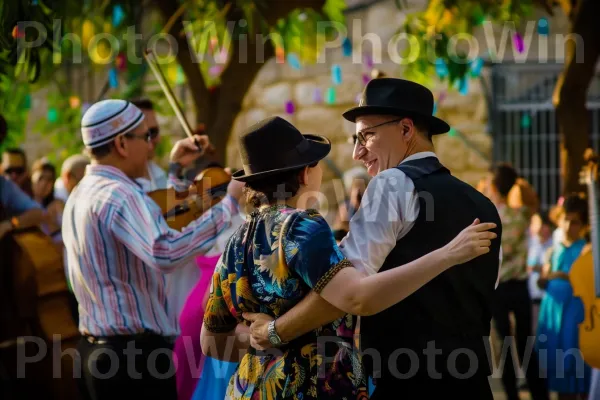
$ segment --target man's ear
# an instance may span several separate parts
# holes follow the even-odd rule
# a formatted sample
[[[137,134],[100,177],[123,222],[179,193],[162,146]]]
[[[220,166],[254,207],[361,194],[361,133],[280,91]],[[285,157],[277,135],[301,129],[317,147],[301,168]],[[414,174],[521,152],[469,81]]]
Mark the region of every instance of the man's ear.
[[[114,146],[117,152],[120,156],[125,157],[128,155],[128,146],[127,141],[124,136],[118,136],[114,141]]]

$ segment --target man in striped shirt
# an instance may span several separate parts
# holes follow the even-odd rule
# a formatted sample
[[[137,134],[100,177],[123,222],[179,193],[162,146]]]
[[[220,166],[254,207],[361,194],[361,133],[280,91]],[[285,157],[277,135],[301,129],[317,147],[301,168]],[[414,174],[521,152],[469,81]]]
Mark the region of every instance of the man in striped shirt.
[[[92,159],[84,177],[67,201],[63,223],[63,236],[68,256],[69,276],[79,304],[81,340],[79,345],[86,387],[93,399],[129,398],[129,396],[170,399],[176,398],[174,369],[171,357],[172,343],[177,333],[175,317],[167,313],[167,300],[165,290],[165,274],[183,266],[194,257],[210,249],[219,233],[230,226],[231,219],[238,211],[237,199],[241,194],[241,185],[231,182],[224,200],[180,232],[169,228],[160,209],[134,180],[146,174],[150,135],[142,112],[130,102],[119,100],[106,100],[93,105],[82,119],[82,137]],[[178,170],[185,167],[203,154],[190,138],[177,141],[171,153],[171,162]],[[207,136],[196,136],[201,149],[209,145]],[[188,188],[171,173],[175,188]]]

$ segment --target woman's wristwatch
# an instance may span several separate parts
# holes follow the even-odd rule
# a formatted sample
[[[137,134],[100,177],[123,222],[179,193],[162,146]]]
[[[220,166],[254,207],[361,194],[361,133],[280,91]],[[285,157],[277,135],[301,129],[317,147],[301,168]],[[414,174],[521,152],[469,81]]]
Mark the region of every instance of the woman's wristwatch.
[[[276,347],[287,344],[287,342],[283,342],[277,333],[275,327],[275,320],[274,320],[269,323],[268,328],[268,337],[271,344]]]

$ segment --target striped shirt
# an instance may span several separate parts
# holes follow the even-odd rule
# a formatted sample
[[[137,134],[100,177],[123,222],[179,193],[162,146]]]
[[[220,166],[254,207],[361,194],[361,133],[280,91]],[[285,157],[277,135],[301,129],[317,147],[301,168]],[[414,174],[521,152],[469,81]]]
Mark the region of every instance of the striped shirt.
[[[221,202],[180,232],[170,228],[162,215],[161,209],[144,193],[143,188],[113,166],[88,165],[85,176],[69,197],[64,211],[63,228],[63,238],[67,253],[69,278],[79,304],[80,322],[79,328],[82,333],[98,336],[126,335],[150,331],[165,336],[176,336],[178,331],[175,313],[168,313],[168,304],[165,289],[165,274],[184,265],[196,256],[204,253],[212,247],[218,234],[229,227],[233,218],[238,212],[237,200],[228,195]]]

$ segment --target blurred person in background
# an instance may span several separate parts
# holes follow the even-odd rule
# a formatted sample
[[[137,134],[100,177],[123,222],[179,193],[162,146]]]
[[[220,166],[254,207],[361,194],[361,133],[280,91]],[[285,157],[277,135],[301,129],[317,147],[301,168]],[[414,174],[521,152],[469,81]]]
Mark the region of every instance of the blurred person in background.
[[[504,348],[506,342],[512,343],[513,339],[510,318],[512,312],[515,318],[516,344],[519,362],[522,366],[525,359],[528,340],[532,333],[532,304],[528,287],[527,254],[528,235],[530,210],[525,206],[517,208],[508,206],[508,197],[518,178],[516,170],[510,164],[500,164],[494,167],[489,192],[490,198],[498,210],[502,223],[502,254],[503,258],[499,284],[496,290],[493,311],[493,318],[500,341],[500,347]],[[544,379],[540,377],[537,356],[534,352],[530,358],[525,372],[529,389],[534,400],[541,399],[548,400],[549,396]],[[516,376],[512,352],[508,350],[502,373],[502,382],[508,400],[515,400],[519,399]]]
[[[131,102],[143,112],[145,120],[147,123],[151,139],[150,141],[151,147],[150,151],[148,153],[148,173],[146,177],[138,179],[138,182],[143,183],[147,192],[159,189],[166,189],[168,185],[167,173],[155,162],[156,153],[156,149],[161,140],[160,129],[153,103],[148,99],[138,99]]]
[[[334,236],[339,242],[348,232],[349,226],[349,222],[357,211],[360,205],[368,184],[371,178],[366,169],[360,165],[347,171],[343,175],[343,179],[344,189],[346,190],[344,202],[338,206],[338,212],[334,224]]]
[[[571,194],[565,198],[557,213],[559,225],[562,233],[560,242],[554,244],[542,271],[539,281],[540,287],[545,289],[545,294],[541,302],[537,333],[538,338],[544,337],[544,340],[536,340],[537,351],[544,351],[546,371],[549,389],[558,393],[559,400],[568,400],[585,399],[590,389],[591,369],[584,361],[579,350],[579,324],[584,318],[584,307],[580,297],[573,296],[573,289],[569,279],[569,275],[571,268],[587,243],[586,237],[589,227],[588,203],[585,198],[576,194]]]
[[[537,213],[532,217],[530,227],[530,236],[528,249],[527,264],[529,277],[528,284],[532,305],[533,332],[537,331],[537,324],[539,308],[544,292],[538,285],[538,281],[545,261],[546,255],[553,245],[552,234],[555,228],[547,213]]]
[[[2,171],[5,177],[17,184],[21,190],[31,197],[32,193],[31,182],[29,177],[27,159],[25,152],[21,149],[17,148],[9,148],[4,151],[2,155]]]
[[[74,188],[84,176],[86,167],[91,163],[87,156],[80,154],[69,156],[63,163],[61,169],[61,175],[56,179],[54,187],[54,194],[55,198],[59,199],[66,203],[68,196]]]
[[[54,193],[54,183],[56,179],[56,170],[54,166],[45,159],[40,159],[33,164],[31,174],[31,180],[33,196],[34,200],[46,210],[44,221],[41,226],[42,231],[51,237],[55,244],[60,247],[62,253],[62,239],[61,230],[64,205],[63,201],[55,198]]]

